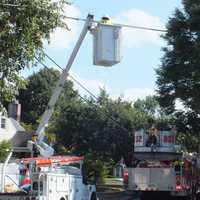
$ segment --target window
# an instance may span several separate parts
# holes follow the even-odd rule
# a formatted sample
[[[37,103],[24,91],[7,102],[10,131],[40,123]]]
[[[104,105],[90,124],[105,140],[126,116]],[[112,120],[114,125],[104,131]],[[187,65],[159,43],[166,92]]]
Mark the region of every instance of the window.
[[[1,128],[4,129],[6,128],[6,119],[5,118],[1,118]]]

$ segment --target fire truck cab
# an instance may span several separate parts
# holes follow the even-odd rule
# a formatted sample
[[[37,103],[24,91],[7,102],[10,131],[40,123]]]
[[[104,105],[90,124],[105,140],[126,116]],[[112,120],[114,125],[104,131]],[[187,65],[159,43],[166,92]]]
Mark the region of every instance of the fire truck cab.
[[[134,151],[134,155],[133,166],[125,169],[124,174],[124,184],[127,190],[136,191],[141,192],[141,199],[149,199],[151,195],[162,195],[164,199],[167,196],[172,198],[189,199],[194,198],[195,194],[195,185],[197,181],[197,167],[196,158],[194,155],[183,153],[180,146],[175,144],[176,132],[172,130],[167,131],[163,131],[155,130],[154,134],[150,134],[144,130],[140,130],[135,132]],[[156,137],[153,139],[148,138],[153,135]],[[165,192],[165,195],[160,194]]]

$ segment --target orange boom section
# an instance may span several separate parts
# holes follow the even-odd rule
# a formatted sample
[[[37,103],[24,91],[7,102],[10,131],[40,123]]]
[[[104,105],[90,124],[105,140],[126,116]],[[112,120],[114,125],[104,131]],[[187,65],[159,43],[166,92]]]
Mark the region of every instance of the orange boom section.
[[[61,165],[73,163],[78,162],[80,162],[84,160],[84,157],[82,156],[54,156],[46,158],[42,157],[26,158],[22,159],[23,163],[26,164],[33,162],[37,163],[36,164],[36,165],[41,166],[47,166],[55,164],[61,164]]]

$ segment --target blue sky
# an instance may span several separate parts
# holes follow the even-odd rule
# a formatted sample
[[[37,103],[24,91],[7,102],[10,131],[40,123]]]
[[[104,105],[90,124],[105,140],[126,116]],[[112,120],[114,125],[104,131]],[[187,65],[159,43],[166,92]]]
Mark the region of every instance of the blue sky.
[[[154,70],[159,66],[162,55],[160,48],[166,44],[159,37],[158,33],[131,29],[123,29],[123,45],[122,54],[123,58],[121,63],[110,68],[101,67],[92,65],[92,35],[88,34],[72,67],[71,73],[89,89],[96,94],[98,93],[99,87],[105,87],[111,96],[115,97],[123,94],[125,99],[134,100],[139,97],[143,98],[145,95],[152,94],[155,87],[156,76]],[[164,28],[167,21],[174,11],[176,7],[181,7],[181,0],[169,0],[165,1],[161,0],[103,0],[99,1],[79,0],[74,0],[72,6],[66,8],[65,15],[85,18],[89,12],[95,15],[95,19],[99,20],[101,16],[106,14],[110,16],[114,22],[157,28]],[[83,23],[79,23],[69,20],[67,22],[72,32],[66,32],[62,30],[57,30],[52,35],[52,43],[45,47],[47,53],[59,63],[63,67],[64,67],[71,52],[74,44],[81,30]],[[54,65],[47,61],[46,64],[50,66]],[[32,70],[31,72],[39,70],[39,67]],[[75,84],[75,88],[79,88]]]

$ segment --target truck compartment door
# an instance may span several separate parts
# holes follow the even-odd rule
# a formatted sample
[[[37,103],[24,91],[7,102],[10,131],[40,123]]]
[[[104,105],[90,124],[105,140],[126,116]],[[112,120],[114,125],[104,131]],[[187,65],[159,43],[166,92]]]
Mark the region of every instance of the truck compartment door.
[[[155,188],[160,191],[175,191],[175,181],[176,183],[175,174],[173,168],[150,168],[150,186],[154,187]]]
[[[129,168],[128,171],[129,175],[128,188],[130,190],[144,190],[148,187],[150,180],[150,172],[149,168]]]

